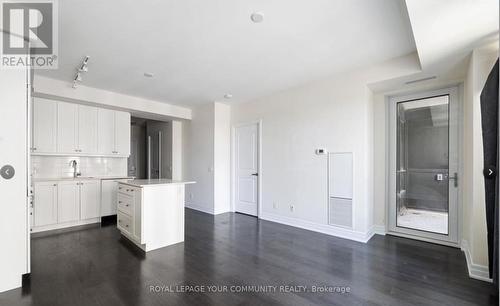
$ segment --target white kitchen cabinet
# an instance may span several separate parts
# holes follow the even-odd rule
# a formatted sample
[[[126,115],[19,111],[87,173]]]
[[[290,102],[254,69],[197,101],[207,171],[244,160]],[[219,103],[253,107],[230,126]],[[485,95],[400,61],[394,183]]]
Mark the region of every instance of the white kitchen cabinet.
[[[85,220],[100,217],[100,186],[99,181],[88,180],[80,182],[80,198],[81,220]]]
[[[34,100],[32,118],[33,124],[32,153],[43,155],[90,155],[126,157],[130,156],[130,113],[98,108],[77,104],[37,98]]]
[[[62,223],[76,221],[80,220],[80,182],[74,181],[60,181],[58,184],[58,223]]]
[[[130,133],[130,125],[131,119],[130,114],[126,112],[116,111],[115,114],[115,154],[126,156],[130,156],[130,140],[131,142]]]
[[[95,154],[98,153],[98,109],[96,108],[82,105],[78,105],[78,147],[79,153]]]
[[[72,103],[58,102],[58,114],[57,119],[58,153],[74,154],[85,153],[93,154],[97,153],[97,108],[74,104]]]
[[[174,181],[166,179],[151,180],[130,180],[119,184],[118,199],[117,227],[124,236],[146,252],[184,241],[185,184],[190,184],[195,182]]]
[[[78,105],[72,103],[58,102],[57,111],[57,152],[61,152],[73,154],[78,153],[77,133],[78,125]]]
[[[33,114],[33,122],[32,126],[33,132],[32,146],[31,151],[34,153],[55,153],[57,150],[57,102],[55,101],[45,99],[35,98],[33,101],[33,106],[32,110]]]
[[[117,214],[117,199],[118,187],[119,181],[126,181],[124,180],[102,180],[101,185],[101,216],[108,216]]]
[[[115,151],[115,140],[114,142],[115,134],[115,115],[113,110],[103,109],[98,109],[98,153],[106,155],[113,155]]]
[[[34,184],[33,217],[34,222],[33,226],[42,226],[49,225],[57,223],[57,199],[58,195],[57,188],[57,183],[53,182],[42,182]]]

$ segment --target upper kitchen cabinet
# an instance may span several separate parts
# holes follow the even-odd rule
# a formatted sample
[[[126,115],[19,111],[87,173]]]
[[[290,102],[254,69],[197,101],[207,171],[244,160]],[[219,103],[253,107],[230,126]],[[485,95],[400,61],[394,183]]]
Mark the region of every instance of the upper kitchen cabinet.
[[[58,102],[57,120],[58,126],[57,141],[58,153],[77,154],[97,154],[97,108],[70,103]]]
[[[99,129],[98,138],[98,150],[99,154],[110,155],[114,154],[114,125],[115,127],[114,118],[114,111],[106,109],[98,109],[98,131]]]
[[[103,109],[99,109],[98,114],[98,125],[99,129],[98,138],[98,150],[100,154],[119,156],[130,156],[130,114],[125,112],[115,111]]]
[[[128,157],[130,153],[130,114],[125,112],[104,109],[71,103],[35,98],[33,103],[32,124],[33,128],[32,153],[43,155],[68,155],[109,156]]]
[[[82,105],[78,105],[78,149],[80,153],[97,154],[98,152],[98,109],[96,108]]]
[[[78,152],[77,134],[78,124],[78,105],[70,103],[57,102],[57,152],[73,153],[73,154]]]
[[[130,143],[131,137],[130,132],[131,118],[130,114],[126,112],[116,111],[115,114],[115,154],[123,155],[128,156],[130,155]]]
[[[33,102],[32,114],[33,120],[32,129],[33,127],[33,135],[31,152],[35,153],[57,153],[57,103],[58,102],[45,99],[35,98]]]

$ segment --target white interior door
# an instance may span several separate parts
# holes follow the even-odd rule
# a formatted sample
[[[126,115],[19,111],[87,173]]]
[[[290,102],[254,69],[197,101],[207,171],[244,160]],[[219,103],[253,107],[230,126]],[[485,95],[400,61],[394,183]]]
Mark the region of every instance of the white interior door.
[[[459,112],[457,92],[457,88],[450,88],[415,95],[391,98],[390,103],[390,128],[389,132],[390,140],[389,154],[390,158],[389,181],[389,203],[388,216],[390,232],[420,239],[456,245],[458,241],[459,224],[458,211],[459,174],[458,165],[458,128]]]
[[[235,185],[235,211],[256,216],[258,215],[258,185],[259,175],[258,171],[259,167],[259,156],[258,151],[259,137],[258,124],[252,124],[248,125],[240,126],[235,129],[235,176],[236,180]]]

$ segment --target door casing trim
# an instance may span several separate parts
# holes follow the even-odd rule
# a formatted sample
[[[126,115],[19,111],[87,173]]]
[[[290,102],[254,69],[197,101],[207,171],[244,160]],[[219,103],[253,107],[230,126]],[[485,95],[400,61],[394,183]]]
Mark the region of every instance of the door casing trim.
[[[415,91],[408,94],[402,93],[395,95],[386,96],[385,100],[386,104],[386,152],[385,156],[386,164],[386,185],[385,222],[386,232],[391,235],[404,237],[429,242],[456,247],[460,247],[460,242],[462,238],[463,214],[462,184],[463,178],[463,84],[454,84],[432,90]],[[393,130],[393,122],[395,119],[392,112],[395,106],[399,102],[408,101],[432,97],[442,95],[450,95],[450,98],[456,100],[457,112],[457,153],[457,170],[459,178],[459,183],[457,193],[457,223],[456,228],[457,232],[454,240],[443,240],[414,235],[410,233],[405,233],[393,231],[390,224],[392,196],[394,190],[392,172],[392,162],[395,157],[395,152],[391,151],[393,143],[391,128]]]
[[[236,198],[236,152],[235,148],[236,140],[236,129],[240,127],[251,125],[257,125],[258,131],[258,138],[257,142],[258,146],[258,164],[257,193],[257,199],[258,203],[257,208],[257,218],[261,219],[262,213],[262,185],[264,174],[262,170],[262,132],[263,120],[261,119],[257,119],[259,120],[247,121],[241,123],[233,124],[231,130],[231,180],[230,178],[231,185],[231,201],[230,206],[231,212],[235,212]]]

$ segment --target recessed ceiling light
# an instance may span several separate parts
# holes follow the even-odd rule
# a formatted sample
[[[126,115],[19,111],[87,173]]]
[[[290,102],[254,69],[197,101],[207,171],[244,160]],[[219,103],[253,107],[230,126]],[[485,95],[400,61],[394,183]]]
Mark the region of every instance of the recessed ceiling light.
[[[228,93],[227,92],[224,96],[225,99],[230,99],[234,96],[232,94]]]
[[[144,75],[144,77],[152,78],[154,76],[153,73],[145,72]]]
[[[263,21],[264,17],[265,16],[261,13],[259,12],[255,12],[251,14],[251,20],[255,23],[261,23]]]

